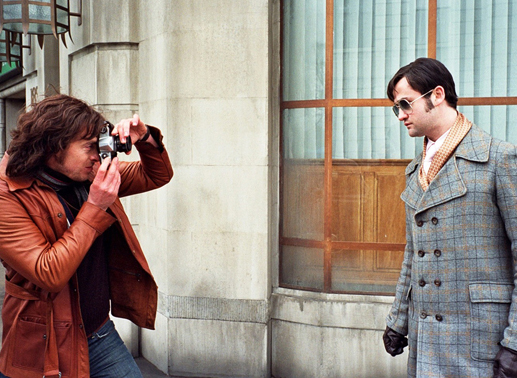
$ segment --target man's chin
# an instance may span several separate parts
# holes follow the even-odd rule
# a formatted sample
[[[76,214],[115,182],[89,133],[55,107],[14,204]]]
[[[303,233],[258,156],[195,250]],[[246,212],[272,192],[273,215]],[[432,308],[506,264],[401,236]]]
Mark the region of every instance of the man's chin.
[[[422,135],[418,132],[414,130],[410,129],[408,129],[408,135],[413,138],[416,137],[421,137]]]

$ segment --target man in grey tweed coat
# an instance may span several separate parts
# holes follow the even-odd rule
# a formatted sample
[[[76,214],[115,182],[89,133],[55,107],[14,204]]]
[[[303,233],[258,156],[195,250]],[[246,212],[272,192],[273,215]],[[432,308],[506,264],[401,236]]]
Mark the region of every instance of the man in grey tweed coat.
[[[395,103],[394,112],[412,137],[424,136],[424,152],[409,164],[406,170],[406,188],[401,196],[406,208],[406,233],[407,243],[401,272],[392,309],[387,317],[387,327],[383,337],[387,352],[394,356],[403,353],[403,348],[409,344],[408,377],[517,377],[517,293],[515,289],[517,250],[517,151],[514,145],[495,139],[468,120],[456,110],[457,98],[453,77],[443,64],[433,59],[421,58],[399,70],[388,84],[388,97]]]

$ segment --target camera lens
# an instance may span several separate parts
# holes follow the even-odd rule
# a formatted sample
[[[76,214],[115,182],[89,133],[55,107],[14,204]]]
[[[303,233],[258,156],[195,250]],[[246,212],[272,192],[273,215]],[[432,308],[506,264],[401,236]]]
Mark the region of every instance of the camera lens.
[[[127,137],[125,143],[121,143],[120,140],[121,139],[117,136],[113,139],[115,139],[116,147],[116,151],[121,152],[127,152],[131,151],[132,145],[132,144],[130,136]]]

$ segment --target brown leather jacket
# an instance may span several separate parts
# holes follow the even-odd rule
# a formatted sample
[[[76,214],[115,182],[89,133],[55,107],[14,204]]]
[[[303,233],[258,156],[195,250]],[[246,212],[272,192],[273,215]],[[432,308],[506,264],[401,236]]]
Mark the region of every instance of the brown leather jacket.
[[[110,208],[112,215],[87,202],[83,205],[73,223],[68,227],[65,212],[55,192],[49,187],[35,179],[12,179],[5,176],[8,155],[0,163],[0,257],[6,269],[6,293],[2,310],[3,328],[3,339],[0,354],[0,371],[12,378],[36,378],[57,376],[66,377],[89,377],[88,343],[82,324],[77,286],[76,270],[95,239],[113,224],[118,236],[109,251],[110,293],[112,315],[129,319],[139,326],[154,329],[157,306],[157,287],[135,234],[119,199]],[[121,182],[119,197],[140,193],[163,186],[172,178],[173,173],[169,158],[161,142],[162,137],[158,129],[151,127],[153,137],[158,141],[159,149],[145,142],[135,144],[142,160],[135,162],[120,162]]]

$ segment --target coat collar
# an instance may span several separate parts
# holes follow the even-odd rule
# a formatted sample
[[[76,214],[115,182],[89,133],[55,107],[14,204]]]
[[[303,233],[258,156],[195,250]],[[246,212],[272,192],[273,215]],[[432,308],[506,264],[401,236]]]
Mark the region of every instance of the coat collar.
[[[407,180],[406,188],[400,198],[408,205],[416,210],[415,215],[435,206],[439,205],[466,194],[467,189],[462,177],[458,169],[456,160],[460,158],[471,161],[480,163],[487,162],[489,158],[490,148],[492,137],[474,124],[471,129],[460,143],[451,157],[445,164],[429,186],[425,193],[420,186],[417,173],[422,161],[422,153],[410,163],[405,171]]]

